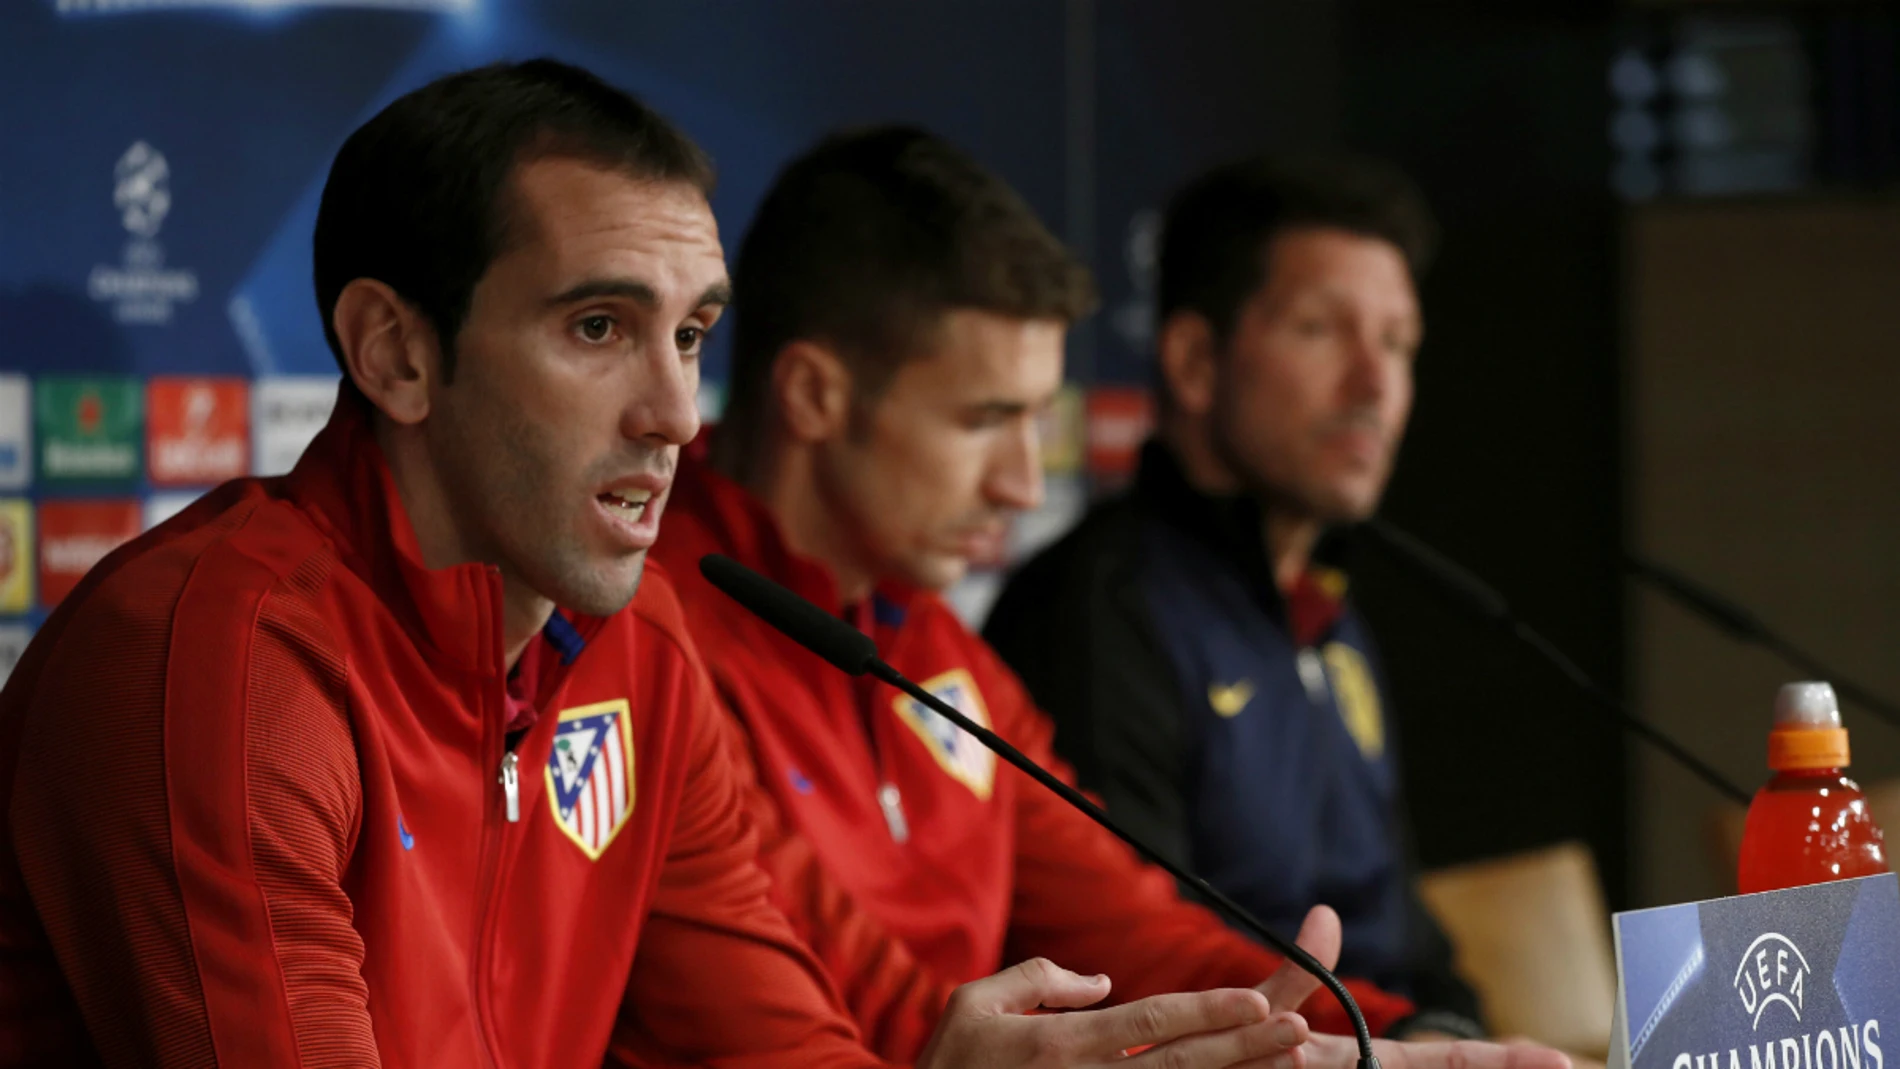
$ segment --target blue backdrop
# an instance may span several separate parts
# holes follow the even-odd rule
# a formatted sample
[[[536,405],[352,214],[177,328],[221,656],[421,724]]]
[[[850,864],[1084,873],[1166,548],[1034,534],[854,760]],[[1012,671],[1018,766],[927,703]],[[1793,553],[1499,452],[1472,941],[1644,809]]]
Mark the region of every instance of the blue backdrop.
[[[964,146],[1014,184],[1057,231],[1094,258],[1110,307],[1077,363],[1084,375],[1140,379],[1139,314],[1113,314],[1141,296],[1143,220],[1173,183],[1215,158],[1261,147],[1333,142],[1338,124],[1332,5],[1314,2],[1266,17],[1242,4],[1206,1],[1155,9],[1089,0],[946,0],[889,5],[858,0],[345,0],[17,0],[0,10],[0,152],[0,369],[271,374],[331,371],[309,289],[309,237],[326,164],[347,133],[393,97],[447,71],[498,59],[552,55],[588,66],[672,116],[711,152],[722,176],[714,207],[730,247],[778,166],[823,133],[845,124],[891,119],[922,122]],[[163,161],[170,204],[129,224],[114,191],[142,174],[127,154],[142,144]],[[123,309],[127,289],[171,299]]]

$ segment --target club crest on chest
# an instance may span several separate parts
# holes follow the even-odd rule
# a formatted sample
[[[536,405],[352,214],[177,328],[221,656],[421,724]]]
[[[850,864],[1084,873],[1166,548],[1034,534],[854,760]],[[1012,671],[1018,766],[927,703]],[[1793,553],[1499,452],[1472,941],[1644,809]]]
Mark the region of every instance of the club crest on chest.
[[[993,790],[996,762],[995,755],[979,742],[947,719],[908,695],[898,695],[892,703],[897,715],[919,738],[943,771],[973,792],[979,799],[988,800]],[[973,677],[965,669],[955,669],[935,676],[919,685],[984,728],[994,728]]]
[[[562,710],[545,771],[552,820],[591,859],[597,860],[630,817],[635,801],[635,771],[629,705],[625,698]]]

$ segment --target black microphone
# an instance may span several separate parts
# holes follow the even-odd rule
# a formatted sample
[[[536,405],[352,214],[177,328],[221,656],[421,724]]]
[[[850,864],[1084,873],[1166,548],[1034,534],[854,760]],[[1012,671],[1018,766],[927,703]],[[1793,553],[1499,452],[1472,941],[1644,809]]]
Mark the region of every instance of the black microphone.
[[[1814,678],[1829,680],[1839,694],[1892,724],[1900,725],[1900,707],[1866,687],[1844,677],[1767,625],[1747,609],[1693,580],[1681,572],[1632,551],[1625,553],[1624,564],[1627,571],[1667,594],[1737,640],[1762,646]]]
[[[828,614],[794,592],[727,557],[712,553],[701,558],[700,570],[708,581],[785,635],[852,676],[871,674],[931,708],[1136,850],[1140,855],[1198,891],[1201,895],[1319,981],[1338,999],[1352,1021],[1360,1054],[1358,1069],[1381,1069],[1372,1049],[1370,1031],[1355,1000],[1337,976],[1296,944],[1279,936],[1237,903],[1194,874],[1166,858],[1112,820],[1104,810],[998,736],[901,674],[878,657],[874,640],[846,622]]]
[[[706,579],[763,620],[841,670],[855,677],[866,673],[877,659],[877,647],[870,636],[830,615],[793,591],[728,557],[716,553],[702,556],[699,569]]]
[[[1467,569],[1384,520],[1374,517],[1359,524],[1357,528],[1420,576],[1426,578],[1477,617],[1495,625],[1537,653],[1575,687],[1623,727],[1666,754],[1721,793],[1746,806],[1752,796],[1666,734],[1633,715],[1626,704],[1595,681],[1555,645],[1516,616],[1501,593]]]

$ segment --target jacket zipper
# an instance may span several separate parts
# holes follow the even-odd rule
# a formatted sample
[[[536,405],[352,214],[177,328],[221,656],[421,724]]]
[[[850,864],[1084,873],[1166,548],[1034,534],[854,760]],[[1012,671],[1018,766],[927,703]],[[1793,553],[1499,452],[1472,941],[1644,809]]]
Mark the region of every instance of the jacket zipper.
[[[505,816],[508,823],[518,823],[520,817],[518,763],[518,758],[513,750],[506,751],[501,759],[499,781],[503,789]]]
[[[1309,701],[1315,706],[1324,707],[1329,704],[1330,687],[1322,657],[1314,647],[1302,646],[1296,654],[1296,668]]]
[[[878,801],[887,823],[892,839],[899,844],[907,842],[909,835],[907,822],[902,805],[901,793],[895,784],[885,778],[877,793]]]
[[[907,843],[909,836],[908,823],[900,790],[890,777],[884,759],[884,749],[879,740],[876,696],[879,685],[875,679],[867,676],[858,681],[857,694],[862,724],[879,785],[876,790],[876,801],[887,825],[887,829],[893,841],[899,844]]]
[[[884,748],[878,739],[876,707],[872,699],[874,680],[870,686],[861,686],[860,693],[861,716],[874,771],[879,781],[875,797],[893,841],[900,844],[906,843],[910,836],[900,788],[891,779],[884,760]]]
[[[499,1069],[502,1060],[496,1050],[486,995],[486,979],[493,950],[490,934],[492,909],[497,890],[505,825],[496,819],[493,810],[484,805],[482,814],[483,842],[480,883],[480,899],[477,910],[471,993],[485,1062],[491,1069]],[[503,798],[503,816],[509,821],[519,821],[518,778],[514,751],[505,747],[502,722],[507,703],[501,698],[506,673],[498,673],[497,683],[484,689],[482,743],[485,753],[503,750],[498,760]],[[489,567],[482,597],[483,618],[493,619],[495,660],[500,660],[501,641],[497,570]],[[509,779],[516,780],[511,791]]]

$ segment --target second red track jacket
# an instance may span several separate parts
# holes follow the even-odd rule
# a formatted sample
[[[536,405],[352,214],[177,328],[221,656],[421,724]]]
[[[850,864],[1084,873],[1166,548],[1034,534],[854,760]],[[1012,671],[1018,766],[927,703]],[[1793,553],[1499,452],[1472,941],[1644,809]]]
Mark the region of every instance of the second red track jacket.
[[[847,676],[784,637],[704,581],[697,564],[705,553],[724,553],[784,584],[831,613],[846,613],[827,568],[790,551],[763,504],[704,465],[683,461],[655,554],[677,578],[691,630],[755,760],[767,867],[777,882],[781,903],[830,971],[875,1051],[893,1059],[912,1059],[933,1027],[951,988],[1037,954],[1078,972],[1109,974],[1115,1002],[1175,991],[1259,984],[1280,960],[1229,929],[1212,913],[1179,897],[1174,880],[936,714],[879,682]],[[1071,773],[1051,749],[1052,726],[1001,660],[931,592],[884,586],[854,614],[875,637],[883,658],[1072,783]],[[1355,981],[1350,986],[1376,1035],[1412,1011],[1408,1001]],[[1301,1008],[1320,1031],[1350,1032],[1342,1007],[1323,990]]]

